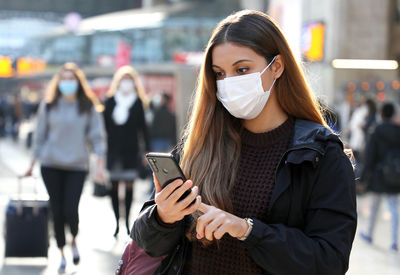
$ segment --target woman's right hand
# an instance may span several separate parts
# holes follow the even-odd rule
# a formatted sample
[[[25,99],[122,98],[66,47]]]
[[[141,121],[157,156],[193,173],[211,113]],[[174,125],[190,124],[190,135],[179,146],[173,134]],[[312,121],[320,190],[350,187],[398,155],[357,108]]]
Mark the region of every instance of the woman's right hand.
[[[160,219],[165,223],[171,224],[181,220],[186,216],[194,212],[199,208],[201,201],[201,197],[197,195],[198,193],[198,187],[196,186],[193,187],[190,194],[184,199],[178,202],[179,198],[189,189],[193,186],[193,182],[189,180],[185,182],[179,179],[176,180],[169,184],[164,188],[162,188],[154,174],[153,173],[153,177],[155,186],[155,201],[157,205],[157,213]],[[191,204],[194,199],[195,202],[192,206]]]

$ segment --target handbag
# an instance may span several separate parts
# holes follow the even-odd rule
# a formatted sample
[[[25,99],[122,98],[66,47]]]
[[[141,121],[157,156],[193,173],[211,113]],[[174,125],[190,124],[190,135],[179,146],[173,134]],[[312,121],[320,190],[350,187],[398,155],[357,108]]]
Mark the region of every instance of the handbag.
[[[152,275],[156,270],[159,266],[161,262],[166,256],[156,257],[152,257],[147,254],[143,249],[138,246],[135,241],[131,240],[126,246],[119,262],[118,267],[116,271],[116,275]]]
[[[96,197],[104,197],[108,195],[109,193],[109,191],[106,185],[98,182],[94,182],[93,196],[94,195]]]

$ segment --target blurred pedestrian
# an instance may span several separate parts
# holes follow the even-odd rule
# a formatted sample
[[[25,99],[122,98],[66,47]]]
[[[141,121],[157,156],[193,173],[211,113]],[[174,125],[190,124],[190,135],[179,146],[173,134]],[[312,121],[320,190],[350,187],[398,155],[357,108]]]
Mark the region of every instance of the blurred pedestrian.
[[[366,147],[365,162],[361,178],[361,184],[365,185],[366,192],[371,191],[371,210],[367,230],[359,235],[366,241],[371,243],[373,239],[373,235],[379,208],[382,198],[386,197],[391,215],[391,221],[392,225],[391,230],[391,236],[392,240],[391,249],[397,252],[398,248],[398,195],[400,192],[400,126],[396,125],[393,120],[395,113],[395,109],[393,103],[385,103],[382,107],[381,113],[382,123],[377,126],[371,135]]]
[[[362,127],[364,134],[366,142],[367,142],[371,134],[374,130],[377,122],[377,109],[376,104],[374,100],[370,98],[366,100],[365,104],[367,107],[367,112],[364,123]]]
[[[176,119],[175,114],[170,111],[169,107],[170,100],[170,96],[166,93],[156,95],[153,99],[153,103],[154,115],[150,131],[151,139],[151,150],[155,152],[166,152],[171,150],[176,144]]]
[[[66,266],[66,261],[64,253],[64,247],[66,243],[65,228],[66,223],[70,228],[72,239],[71,243],[74,264],[78,264],[80,260],[76,239],[78,232],[79,217],[78,208],[83,186],[89,165],[89,145],[97,156],[96,179],[104,182],[104,164],[105,145],[104,128],[102,118],[98,111],[102,108],[94,94],[90,91],[83,72],[74,63],[66,63],[49,83],[45,100],[41,104],[39,108],[36,128],[34,136],[34,157],[28,170],[25,175],[29,177],[36,162],[40,161],[42,177],[50,199],[50,205],[53,216],[56,241],[61,253],[60,271],[64,270]]]
[[[6,134],[6,103],[2,96],[0,96],[0,138],[5,136]]]
[[[240,11],[221,21],[213,32],[205,52],[192,112],[180,153],[180,164],[189,181],[176,180],[162,189],[155,178],[155,200],[147,201],[132,228],[132,238],[152,257],[168,255],[157,269],[169,274],[271,274],[344,274],[348,268],[349,256],[357,224],[354,176],[351,164],[338,137],[327,127],[317,103],[283,35],[272,19],[263,13],[255,11]],[[178,199],[189,188],[192,193],[182,200]]]
[[[125,223],[128,234],[130,233],[129,215],[133,198],[133,184],[138,174],[138,170],[142,165],[144,151],[139,144],[144,144],[145,150],[149,152],[149,140],[144,115],[144,110],[143,105],[147,103],[145,92],[137,73],[131,66],[124,66],[115,73],[108,95],[109,97],[105,103],[104,117],[107,134],[107,167],[111,184],[111,194],[112,205],[116,220],[116,228],[114,234],[115,238],[119,232],[119,221],[120,215],[118,190],[120,185],[123,185],[125,208]]]
[[[339,117],[340,125],[341,136],[346,140],[348,140],[350,128],[349,130],[349,124],[351,117],[353,101],[354,101],[354,92],[349,91],[345,94],[345,98],[341,98],[342,92],[338,92],[337,94],[339,98],[338,102],[341,102],[336,107],[337,112]]]
[[[19,136],[19,130],[23,116],[21,102],[19,96],[15,94],[14,94],[12,95],[11,95],[6,114],[7,117],[8,115],[9,129],[9,133],[14,141],[17,141]]]
[[[349,124],[350,137],[349,138],[349,145],[353,152],[355,164],[355,173],[357,178],[360,176],[362,164],[362,154],[364,150],[365,146],[365,133],[364,128],[366,120],[368,113],[368,107],[365,103],[364,99],[355,109],[352,114]]]

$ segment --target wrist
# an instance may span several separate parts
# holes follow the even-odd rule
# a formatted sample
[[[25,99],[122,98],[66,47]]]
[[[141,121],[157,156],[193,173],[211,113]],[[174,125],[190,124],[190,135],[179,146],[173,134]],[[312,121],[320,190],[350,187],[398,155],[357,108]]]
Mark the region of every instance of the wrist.
[[[243,241],[247,239],[247,238],[250,234],[252,230],[253,226],[253,220],[250,218],[246,218],[244,219],[247,225],[247,229],[244,234],[240,237],[238,237],[238,240]]]
[[[165,220],[165,218],[163,219],[160,215],[160,211],[159,213],[158,208],[156,208],[155,217],[158,223],[163,226],[166,227],[174,227],[176,225],[177,221],[174,221],[170,222]]]

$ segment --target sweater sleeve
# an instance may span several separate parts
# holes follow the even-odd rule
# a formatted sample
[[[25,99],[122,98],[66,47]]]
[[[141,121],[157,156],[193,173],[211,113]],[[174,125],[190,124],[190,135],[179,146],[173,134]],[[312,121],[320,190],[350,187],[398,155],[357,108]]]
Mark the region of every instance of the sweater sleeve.
[[[357,220],[354,175],[350,161],[344,153],[336,146],[332,146],[326,153],[325,157],[320,162],[320,169],[306,211],[304,229],[296,228],[287,226],[283,224],[267,224],[255,219],[253,229],[243,244],[249,251],[255,262],[265,270],[272,274],[299,274],[315,275],[319,274],[330,275],[344,274],[348,268],[350,252],[355,233]]]
[[[179,243],[184,233],[184,224],[183,220],[172,225],[166,226],[158,222],[156,205],[153,199],[145,203],[139,215],[135,221],[132,229],[131,236],[134,241],[152,257],[157,257],[169,254]]]
[[[38,111],[37,118],[36,128],[34,134],[33,151],[33,155],[35,158],[39,158],[44,144],[47,138],[48,126],[46,110],[46,102],[42,101],[40,104]]]
[[[98,112],[93,107],[89,116],[88,134],[88,139],[90,143],[95,154],[100,157],[104,157],[105,155],[106,148],[104,123],[102,115]]]

